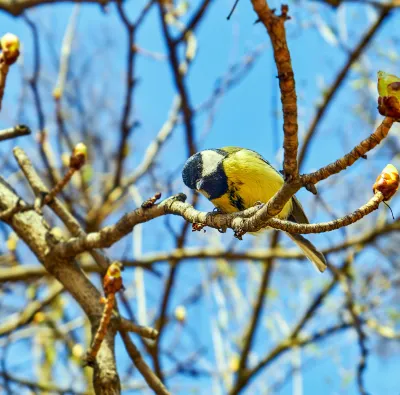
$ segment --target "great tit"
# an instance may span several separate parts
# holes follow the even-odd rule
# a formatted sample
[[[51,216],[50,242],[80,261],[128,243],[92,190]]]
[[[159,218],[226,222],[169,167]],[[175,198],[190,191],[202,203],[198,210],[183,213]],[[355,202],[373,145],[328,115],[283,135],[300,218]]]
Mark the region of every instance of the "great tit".
[[[201,193],[214,204],[221,213],[230,213],[244,210],[253,206],[258,202],[267,203],[281,187],[284,182],[283,177],[271,164],[255,151],[238,147],[224,147],[220,149],[209,149],[198,152],[187,160],[182,171],[182,177],[186,186]],[[326,269],[326,261],[322,253],[318,251],[312,243],[299,234],[286,234],[299,246],[306,256],[321,273]],[[299,223],[310,223],[299,201],[294,195],[284,207],[277,217]]]

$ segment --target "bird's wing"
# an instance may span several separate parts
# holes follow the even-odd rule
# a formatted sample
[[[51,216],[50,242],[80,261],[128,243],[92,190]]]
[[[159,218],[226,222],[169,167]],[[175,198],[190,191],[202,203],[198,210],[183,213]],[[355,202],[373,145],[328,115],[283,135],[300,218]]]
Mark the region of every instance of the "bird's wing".
[[[233,146],[225,146],[227,147],[223,147],[220,149],[228,153],[228,156],[232,154],[234,154],[240,151],[246,151],[250,152],[253,156],[257,158],[266,164],[277,173],[282,178],[282,174],[273,167],[269,161],[268,161],[262,156],[258,153],[256,151],[245,148]]]
[[[290,221],[298,223],[304,223],[308,225],[309,221],[304,211],[302,206],[298,200],[294,195],[292,198],[292,211],[288,219]]]
[[[234,146],[225,146],[227,147],[222,147],[221,150],[227,152],[228,154],[232,154],[237,152],[241,150],[243,150],[243,148]]]

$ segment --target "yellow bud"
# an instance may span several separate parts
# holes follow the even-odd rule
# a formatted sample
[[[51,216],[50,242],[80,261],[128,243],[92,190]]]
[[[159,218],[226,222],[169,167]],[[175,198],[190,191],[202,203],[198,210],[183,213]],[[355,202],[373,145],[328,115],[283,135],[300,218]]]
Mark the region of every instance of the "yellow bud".
[[[37,312],[34,316],[33,321],[38,324],[43,322],[44,320],[45,322],[46,315],[45,317],[45,313],[41,312]]]
[[[107,298],[103,297],[100,297],[100,303],[104,305],[107,303]]]
[[[383,327],[379,327],[378,332],[383,336],[387,338],[394,338],[396,337],[396,333],[392,328],[385,326],[381,326]]]
[[[229,363],[229,367],[231,371],[235,373],[236,372],[239,370],[240,360],[238,355],[236,354],[234,354],[230,360]]]
[[[115,293],[114,294],[122,289],[124,289],[121,274],[121,270],[125,270],[121,262],[115,261],[108,267],[107,272],[103,279],[103,286],[106,296],[111,293]]]
[[[79,359],[83,356],[84,352],[84,349],[82,345],[78,343],[72,347],[72,354],[75,358]]]
[[[117,278],[121,277],[121,268],[122,266],[120,262],[113,262],[109,267],[107,271],[107,275],[112,277]]]
[[[19,50],[19,46],[20,46],[18,37],[14,34],[10,33],[5,33],[0,40],[0,44],[2,49]]]
[[[70,158],[70,162],[69,164],[70,168],[77,170],[80,170],[81,168],[84,164],[87,159],[87,149],[86,145],[82,143],[78,143],[75,147]]]
[[[180,322],[184,322],[186,319],[186,309],[184,306],[180,305],[181,306],[177,306],[174,313],[176,320]]]
[[[396,168],[392,164],[388,164],[377,178],[375,183],[373,186],[373,191],[375,194],[379,190],[384,196],[384,201],[390,200],[399,188],[400,179],[399,174]]]
[[[13,233],[10,233],[9,237],[7,240],[6,245],[9,251],[11,251],[11,252],[16,250],[18,239],[19,241],[19,238],[16,233],[12,232]]]
[[[17,36],[11,33],[6,33],[0,40],[0,45],[3,52],[4,59],[6,60],[6,63],[10,65],[16,61],[19,55],[19,49],[20,45],[19,40]]]
[[[85,144],[81,142],[75,146],[73,153],[75,155],[80,155],[84,156],[85,160],[87,157],[87,148]]]
[[[380,97],[390,96],[388,90],[388,85],[389,85],[395,82],[400,82],[400,78],[394,75],[381,71],[379,71],[378,74],[378,92]]]
[[[61,91],[60,87],[56,87],[53,91],[52,96],[53,94],[53,97],[56,101],[61,99],[62,93],[62,89]]]
[[[186,56],[187,59],[192,60],[193,60],[196,54],[197,50],[197,41],[195,36],[192,32],[189,32],[185,34],[185,39],[187,43]]]

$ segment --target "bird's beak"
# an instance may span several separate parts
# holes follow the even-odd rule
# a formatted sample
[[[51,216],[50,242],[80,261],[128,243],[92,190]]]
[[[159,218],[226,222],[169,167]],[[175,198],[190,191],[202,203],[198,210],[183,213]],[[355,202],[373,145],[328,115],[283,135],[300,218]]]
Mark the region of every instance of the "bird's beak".
[[[198,191],[202,189],[203,181],[204,180],[200,179],[198,181],[197,179],[196,186],[196,190],[198,190]]]

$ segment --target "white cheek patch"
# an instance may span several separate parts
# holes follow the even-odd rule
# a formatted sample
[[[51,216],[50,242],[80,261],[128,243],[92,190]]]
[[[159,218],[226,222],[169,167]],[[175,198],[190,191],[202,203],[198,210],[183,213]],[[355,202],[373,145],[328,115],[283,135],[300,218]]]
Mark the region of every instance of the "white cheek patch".
[[[202,152],[201,151],[202,163],[202,172],[201,176],[204,177],[213,173],[217,170],[218,165],[222,160],[225,157],[217,152],[210,150],[206,150]]]

